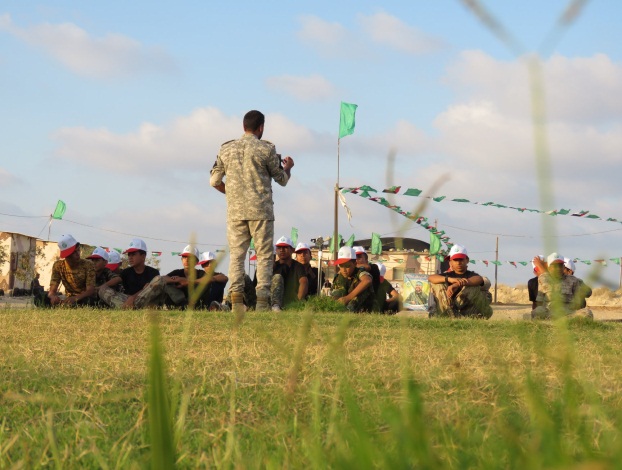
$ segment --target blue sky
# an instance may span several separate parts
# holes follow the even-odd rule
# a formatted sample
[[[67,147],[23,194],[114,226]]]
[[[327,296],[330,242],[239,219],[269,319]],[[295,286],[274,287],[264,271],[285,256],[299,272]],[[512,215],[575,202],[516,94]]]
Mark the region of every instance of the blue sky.
[[[279,152],[294,157],[293,178],[286,188],[275,187],[276,237],[298,227],[300,241],[331,233],[340,100],[358,104],[356,132],[341,141],[341,185],[384,188],[394,184],[428,190],[436,179],[443,183],[434,195],[542,209],[571,208],[621,220],[619,180],[622,163],[622,54],[616,27],[622,16],[622,3],[612,0],[587,2],[576,19],[541,55],[545,79],[554,207],[540,207],[530,115],[529,81],[524,58],[513,53],[460,1],[382,3],[376,2],[204,2],[5,2],[0,10],[0,127],[0,214],[0,229],[47,237],[46,218],[9,217],[50,215],[59,198],[68,204],[65,220],[52,223],[51,239],[69,232],[85,243],[125,248],[132,235],[144,235],[149,249],[163,252],[162,271],[178,268],[178,258],[170,256],[194,236],[201,250],[225,248],[225,198],[208,186],[209,171],[222,142],[241,136],[241,118],[248,109],[261,109],[267,116],[264,138],[275,143]],[[554,248],[567,256],[590,260],[620,256],[621,223],[556,216],[554,238],[543,238],[542,215],[445,202],[429,204],[424,215],[469,249],[474,259],[494,259],[495,240],[499,236],[500,260],[522,261]],[[485,7],[521,45],[524,55],[537,50],[552,30],[568,1],[482,2]],[[428,239],[425,231],[384,208],[356,196],[345,195],[354,216],[350,225],[340,213],[340,233],[368,239],[372,232]],[[526,283],[530,268],[499,267],[500,283]],[[620,269],[611,262],[601,274],[617,285]],[[397,195],[391,200],[411,211],[418,200]],[[393,150],[396,156],[394,170],[388,173],[387,156]],[[472,268],[490,277],[494,272],[480,263]],[[587,278],[589,267],[579,263],[579,274]]]

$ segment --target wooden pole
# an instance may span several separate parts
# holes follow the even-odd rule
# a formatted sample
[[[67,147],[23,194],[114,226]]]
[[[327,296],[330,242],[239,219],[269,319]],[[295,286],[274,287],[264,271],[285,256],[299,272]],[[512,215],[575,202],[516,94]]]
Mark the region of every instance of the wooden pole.
[[[497,269],[500,267],[496,265],[499,261],[499,237],[497,237],[497,244],[495,248],[495,297],[493,302],[497,304]]]

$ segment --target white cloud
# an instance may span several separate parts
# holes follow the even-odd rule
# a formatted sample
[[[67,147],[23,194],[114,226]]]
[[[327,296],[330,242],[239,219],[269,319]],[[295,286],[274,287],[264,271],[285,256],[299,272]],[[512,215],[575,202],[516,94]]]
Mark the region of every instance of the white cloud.
[[[188,171],[207,171],[211,168],[221,144],[242,135],[242,116],[226,116],[217,108],[199,108],[187,116],[182,116],[165,125],[158,125],[151,123],[142,123],[135,132],[124,134],[117,134],[107,129],[91,129],[80,127],[60,129],[54,136],[59,143],[56,154],[65,160],[119,174],[139,171],[144,174],[163,174],[167,176]],[[331,144],[328,136],[318,135],[278,114],[266,116],[264,139],[275,142],[278,152],[295,156],[300,152],[320,152]]]
[[[439,39],[432,37],[409,25],[396,17],[384,12],[380,12],[372,15],[357,15],[359,29],[349,29],[340,23],[330,22],[316,16],[305,16],[301,18],[302,27],[298,34],[299,39],[325,57],[340,58],[369,58],[378,51],[370,46],[377,45],[390,48],[407,54],[418,55],[435,51],[444,46],[444,42]]]
[[[21,184],[24,182],[4,168],[0,167],[0,188],[7,188],[16,184]]]
[[[358,37],[342,25],[335,22],[331,23],[313,15],[308,15],[300,18],[302,26],[298,34],[299,39],[305,44],[313,48],[320,54],[326,57],[337,58],[349,58],[361,56],[364,49]]]
[[[275,77],[271,77],[266,80],[267,87],[275,91],[284,93],[292,97],[301,101],[308,101],[310,102],[327,100],[335,96],[336,90],[332,83],[322,76],[317,74],[305,77],[286,75]]]
[[[570,58],[557,55],[550,58],[542,63],[548,117],[553,120],[588,122],[599,122],[617,118],[622,112],[622,64],[612,62],[610,58],[602,54],[597,54],[592,57],[584,58]],[[490,100],[505,114],[524,116],[530,112],[529,74],[525,61],[501,62],[480,51],[465,51],[458,62],[449,68],[445,81],[464,97],[468,97],[472,100]]]
[[[136,40],[121,34],[110,33],[100,38],[90,36],[87,31],[72,23],[52,24],[46,23],[24,28],[15,25],[8,14],[0,15],[0,31],[4,31],[25,42],[44,51],[49,55],[77,74],[97,78],[112,78],[130,76],[141,73],[158,72],[170,72],[176,68],[174,61],[169,54],[161,48],[145,46]]]
[[[370,39],[374,42],[408,54],[418,55],[435,51],[442,47],[444,42],[439,39],[434,38],[405,23],[396,17],[384,12],[380,12],[370,16],[359,15],[358,19],[364,32],[369,35]]]

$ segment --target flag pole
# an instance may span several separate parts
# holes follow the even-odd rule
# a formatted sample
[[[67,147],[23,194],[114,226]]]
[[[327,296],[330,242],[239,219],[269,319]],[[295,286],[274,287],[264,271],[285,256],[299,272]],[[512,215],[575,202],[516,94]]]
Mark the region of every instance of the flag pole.
[[[340,138],[338,138],[337,157],[337,181],[335,186],[334,199],[334,221],[333,244],[333,248],[332,253],[333,257],[333,261],[337,260],[337,254],[339,249],[338,244],[339,239],[338,234],[338,195],[339,191],[340,163]]]

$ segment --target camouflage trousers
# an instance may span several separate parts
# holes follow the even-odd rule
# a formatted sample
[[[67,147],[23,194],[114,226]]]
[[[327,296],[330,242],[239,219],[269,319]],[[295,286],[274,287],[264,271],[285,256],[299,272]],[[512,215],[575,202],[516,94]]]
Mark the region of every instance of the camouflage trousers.
[[[356,312],[360,312],[365,310],[364,300],[357,296],[353,299],[346,305],[346,309],[351,312],[355,313]],[[349,294],[345,289],[340,288],[332,290],[331,294],[332,298],[336,300]]]
[[[255,308],[257,302],[257,298],[255,288],[252,281],[248,275],[244,275],[244,280],[243,303],[249,310]],[[231,295],[232,291],[230,289],[227,294],[223,300],[223,304],[231,306]]]
[[[586,307],[574,311],[563,307],[561,311],[563,316],[567,318],[580,318],[593,319],[593,315],[592,310]],[[539,306],[532,310],[531,315],[531,319],[541,319],[548,320],[552,318],[552,315],[550,309],[544,306]]]
[[[271,296],[271,305],[277,305],[281,308],[283,308],[284,298],[285,285],[283,276],[280,274],[274,274],[272,277],[270,292]]]
[[[139,292],[134,301],[134,308],[138,309],[148,307],[159,306],[163,304],[165,287],[166,285],[162,277],[157,276]],[[107,286],[101,286],[99,289],[99,298],[110,307],[120,309],[130,296],[126,294],[118,292]]]
[[[230,253],[229,276],[230,285],[229,292],[234,293],[240,293],[244,292],[245,261],[251,238],[253,238],[257,259],[257,277],[256,296],[265,298],[269,296],[274,259],[273,258],[273,242],[274,220],[249,220],[233,221],[229,220],[227,226],[227,235]]]
[[[467,287],[463,287],[455,297],[450,299],[447,294],[447,285],[443,283],[441,284],[430,284],[434,296],[436,301],[436,314],[429,316],[452,317],[468,317],[483,318],[487,319],[491,317],[493,312],[489,302],[485,293],[478,287],[471,286]]]

